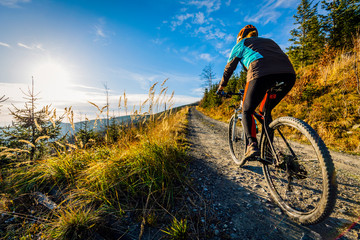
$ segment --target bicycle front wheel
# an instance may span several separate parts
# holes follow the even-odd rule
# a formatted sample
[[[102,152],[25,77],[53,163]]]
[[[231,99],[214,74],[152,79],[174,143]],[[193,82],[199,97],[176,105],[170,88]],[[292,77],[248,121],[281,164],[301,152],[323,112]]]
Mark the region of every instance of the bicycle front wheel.
[[[329,216],[335,205],[337,190],[335,170],[334,165],[329,152],[323,141],[313,129],[305,122],[295,118],[289,117],[282,117],[275,120],[270,124],[269,129],[274,148],[272,150],[266,137],[262,138],[261,151],[261,157],[273,161],[273,164],[267,165],[263,165],[263,171],[273,199],[288,216],[293,220],[304,225],[315,224],[320,222]]]
[[[229,133],[228,138],[229,136],[229,141],[230,153],[232,158],[236,164],[240,164],[241,161],[244,156],[246,143],[244,129],[242,123],[242,121],[238,114],[234,114],[231,118],[229,125]]]

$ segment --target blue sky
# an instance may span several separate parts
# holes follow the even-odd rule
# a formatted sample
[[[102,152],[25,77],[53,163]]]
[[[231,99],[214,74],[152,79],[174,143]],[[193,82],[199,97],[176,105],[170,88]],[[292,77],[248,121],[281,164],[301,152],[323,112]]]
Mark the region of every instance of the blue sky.
[[[88,118],[94,117],[96,110],[88,101],[94,102],[100,106],[105,105],[104,83],[110,90],[110,103],[113,111],[122,111],[117,108],[120,95],[126,90],[129,106],[136,105],[146,98],[150,86],[155,82],[161,82],[167,78],[168,94],[175,90],[174,105],[180,105],[193,102],[201,98],[202,92],[202,81],[199,76],[205,66],[211,63],[218,82],[221,77],[230,51],[234,44],[237,33],[245,24],[253,24],[258,28],[260,36],[272,38],[284,49],[289,45],[290,30],[294,28],[293,19],[299,0],[258,0],[252,1],[236,0],[155,0],[151,1],[139,0],[125,1],[57,0],[0,0],[0,96],[5,95],[10,98],[1,106],[0,125],[8,124],[11,120],[7,110],[12,104],[21,107],[25,104],[21,90],[26,91],[34,76],[35,91],[40,93],[39,107],[50,104],[60,112],[66,107],[72,106],[79,119],[86,114]]]

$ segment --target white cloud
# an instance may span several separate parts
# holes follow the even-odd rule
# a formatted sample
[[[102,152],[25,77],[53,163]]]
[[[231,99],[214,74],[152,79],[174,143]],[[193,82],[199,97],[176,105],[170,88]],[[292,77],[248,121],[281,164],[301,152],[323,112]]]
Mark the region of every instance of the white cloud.
[[[200,24],[200,25],[205,23],[206,22],[204,13],[200,12],[196,13],[195,16],[194,23],[199,24]]]
[[[17,43],[18,46],[21,47],[25,48],[29,50],[38,50],[45,51],[45,50],[42,46],[41,44],[34,44],[30,46],[23,43]]]
[[[223,56],[227,58],[228,56],[229,58],[230,52],[232,50],[229,49],[224,50],[220,51],[220,52]]]
[[[18,43],[18,46],[31,50],[32,48],[29,46],[22,43]]]
[[[219,10],[221,5],[221,0],[192,0],[186,3],[189,5],[193,5],[200,9],[201,8],[205,7],[208,14],[209,13]]]
[[[106,23],[104,19],[100,18],[99,20],[98,18],[98,24],[97,22],[94,26],[95,34],[97,37],[103,38],[106,38],[107,36],[104,31],[104,28]]]
[[[189,91],[192,93],[192,94],[200,96],[203,95],[204,91],[204,88],[196,88]]]
[[[157,45],[161,45],[169,39],[167,38],[155,38],[157,39],[153,39],[152,42]]]
[[[268,24],[270,22],[276,23],[278,18],[281,16],[281,13],[274,11],[268,10],[270,11],[264,11],[255,15],[251,16],[247,16],[243,19],[247,22],[260,23],[261,23],[264,25]]]
[[[27,3],[31,2],[31,0],[0,0],[0,5],[1,5],[12,8],[16,8],[20,6],[20,4]]]
[[[251,16],[249,15],[244,18],[245,22],[260,23],[264,25],[268,24],[270,22],[276,23],[281,14],[277,9],[280,8],[295,8],[298,4],[298,0],[270,0],[272,1],[267,1],[265,5],[264,3],[265,1],[261,4],[262,6],[257,13],[255,13]]]
[[[194,14],[186,13],[187,14],[183,14],[175,16],[175,20],[173,21],[171,21],[171,28],[173,32],[175,30],[177,26],[181,26],[183,23],[185,21],[190,18],[193,18],[194,16]]]
[[[6,43],[0,42],[0,46],[1,46],[5,47],[10,48],[10,45]]]
[[[97,23],[93,25],[93,33],[95,36],[94,42],[101,42],[107,44],[109,40],[111,35],[114,35],[114,33],[110,31],[106,28],[106,22],[104,18],[99,18]]]
[[[214,59],[213,58],[210,54],[206,53],[203,53],[199,55],[199,58],[208,62],[210,62]]]
[[[219,40],[225,40],[226,43],[228,43],[234,40],[234,37],[231,35],[227,34],[218,28],[217,29],[215,25],[210,25],[203,27],[199,27],[195,32],[196,35],[201,34],[203,34],[205,38],[205,39],[210,40],[214,40],[212,39]]]

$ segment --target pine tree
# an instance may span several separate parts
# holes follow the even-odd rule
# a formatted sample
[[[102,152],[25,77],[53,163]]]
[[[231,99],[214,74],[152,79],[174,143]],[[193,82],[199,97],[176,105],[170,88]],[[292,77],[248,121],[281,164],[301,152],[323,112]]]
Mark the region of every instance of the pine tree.
[[[13,105],[13,110],[9,109],[14,119],[12,125],[2,132],[7,139],[8,147],[22,149],[28,151],[28,156],[32,161],[37,157],[43,156],[46,152],[47,147],[46,142],[50,139],[54,139],[60,135],[60,125],[61,117],[56,119],[56,110],[49,110],[49,106],[43,107],[40,111],[36,111],[36,101],[39,99],[34,91],[34,82],[32,79],[32,89],[29,88],[27,93],[23,92],[26,100],[24,109],[20,109]]]
[[[317,11],[318,3],[313,5],[313,1],[306,0],[302,0],[297,9],[297,13],[298,14],[294,15],[296,28],[291,31],[292,38],[288,40],[294,43],[288,48],[288,52],[289,56],[296,68],[310,64],[317,60],[319,58],[324,47],[325,40],[325,36],[321,30],[321,25],[318,16]]]
[[[327,34],[327,40],[331,48],[352,48],[353,44],[353,37],[359,32],[360,24],[360,0],[333,0],[329,1],[323,0],[322,3],[322,8],[329,12],[326,16],[322,16],[324,29]]]

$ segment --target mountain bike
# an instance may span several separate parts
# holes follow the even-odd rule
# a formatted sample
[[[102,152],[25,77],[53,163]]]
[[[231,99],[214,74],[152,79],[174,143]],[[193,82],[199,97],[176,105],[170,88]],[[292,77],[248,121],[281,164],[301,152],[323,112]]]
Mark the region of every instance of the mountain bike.
[[[264,113],[255,112],[254,115],[260,128],[261,128],[259,145],[260,153],[260,158],[254,159],[262,163],[262,170],[272,198],[279,207],[294,221],[304,225],[316,224],[322,221],[330,215],[334,207],[337,194],[337,187],[335,169],[331,156],[326,146],[323,141],[312,127],[302,120],[292,117],[280,117],[272,121],[270,116],[269,100],[276,92],[280,91],[284,83],[280,82],[267,91]],[[235,111],[229,122],[229,143],[231,156],[235,163],[239,164],[245,154],[247,143],[242,122],[242,109],[243,101],[241,100],[239,107],[235,108]],[[234,95],[239,95],[242,100],[245,91],[240,89],[239,93],[225,93],[228,97]]]

